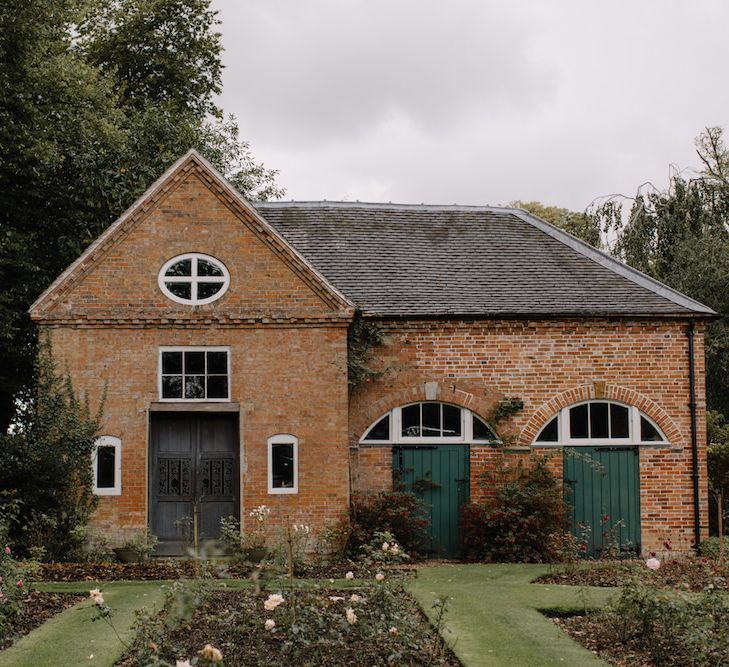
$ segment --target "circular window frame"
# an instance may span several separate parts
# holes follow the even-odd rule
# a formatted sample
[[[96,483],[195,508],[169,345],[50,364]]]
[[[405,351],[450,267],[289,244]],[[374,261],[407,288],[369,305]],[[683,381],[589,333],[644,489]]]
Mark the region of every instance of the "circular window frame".
[[[163,265],[158,274],[158,286],[165,296],[174,302],[189,306],[197,306],[211,303],[222,297],[228,290],[230,283],[230,274],[225,264],[217,258],[203,253],[192,252],[178,255],[170,259]],[[167,269],[177,263],[188,259],[193,260],[192,264],[193,268],[191,276],[166,276]],[[223,276],[209,276],[201,277],[197,276],[197,260],[205,260],[220,268]],[[197,299],[197,285],[202,282],[215,283],[223,282],[220,290],[213,295],[204,299]],[[191,285],[191,299],[186,299],[173,294],[167,287],[166,282],[186,283]]]

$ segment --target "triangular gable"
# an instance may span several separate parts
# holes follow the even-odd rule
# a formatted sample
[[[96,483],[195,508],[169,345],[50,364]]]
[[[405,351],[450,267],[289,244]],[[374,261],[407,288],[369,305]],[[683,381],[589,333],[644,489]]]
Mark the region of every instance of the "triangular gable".
[[[171,166],[144,194],[97,238],[38,298],[28,310],[33,319],[43,319],[44,314],[96,265],[117,240],[123,238],[142,221],[151,210],[180,182],[194,173],[253,234],[296,274],[333,310],[349,316],[354,308],[353,304],[318,272],[311,264],[267,223],[260,215],[210,163],[195,150],[191,149]]]

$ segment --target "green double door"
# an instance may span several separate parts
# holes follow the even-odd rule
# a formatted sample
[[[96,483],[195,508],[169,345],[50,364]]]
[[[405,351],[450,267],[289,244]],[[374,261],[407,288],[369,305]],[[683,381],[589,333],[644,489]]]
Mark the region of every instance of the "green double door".
[[[412,492],[424,501],[428,507],[428,517],[430,521],[428,553],[431,558],[458,558],[461,553],[461,546],[459,530],[460,508],[469,498],[469,445],[418,445],[416,446],[397,446],[393,448],[393,468],[396,485],[406,491]]]
[[[584,552],[587,557],[598,557],[605,552],[617,550],[623,553],[640,552],[640,488],[638,447],[576,447],[565,448],[563,473],[565,499],[571,510],[571,528],[578,542],[586,545]]]

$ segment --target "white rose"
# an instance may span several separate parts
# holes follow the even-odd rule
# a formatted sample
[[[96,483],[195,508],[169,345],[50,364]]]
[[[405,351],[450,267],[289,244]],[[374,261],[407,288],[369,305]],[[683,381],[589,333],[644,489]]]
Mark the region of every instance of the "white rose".
[[[352,571],[348,571],[345,575],[345,579],[348,580],[353,580],[354,578],[354,574]]]
[[[346,616],[347,622],[351,625],[355,624],[357,620],[357,616],[352,608],[347,608],[346,611]]]
[[[356,594],[352,594],[349,600],[356,603],[361,601],[362,599],[362,597],[360,595]]]
[[[282,595],[278,594],[271,594],[264,603],[264,609],[267,611],[272,611],[276,609],[280,604],[284,603],[284,599]]]
[[[376,580],[380,582],[384,580],[385,576],[382,572],[378,572],[375,577]]]
[[[382,550],[386,552],[389,548],[389,544],[388,542],[384,542],[382,546]]]
[[[272,619],[267,619],[265,622],[265,628],[267,631],[271,631],[275,628],[276,624],[274,620]]]

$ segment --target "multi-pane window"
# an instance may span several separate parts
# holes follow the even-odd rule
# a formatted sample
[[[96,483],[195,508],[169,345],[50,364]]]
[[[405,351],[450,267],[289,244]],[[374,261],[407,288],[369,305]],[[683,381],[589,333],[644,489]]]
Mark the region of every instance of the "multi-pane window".
[[[160,270],[158,280],[160,288],[167,297],[179,303],[194,305],[201,305],[209,303],[221,297],[229,287],[230,277],[227,269],[221,261],[209,256],[198,253],[190,253],[172,258]]]
[[[268,439],[268,493],[273,494],[298,493],[298,439],[294,436],[287,434],[278,434]]]
[[[606,444],[617,443],[639,444],[643,443],[666,442],[665,436],[655,424],[635,407],[608,401],[589,401],[565,408],[552,418],[542,429],[535,440],[536,443],[550,443],[593,444],[602,442]]]
[[[465,408],[441,402],[421,402],[395,408],[381,417],[368,428],[361,440],[362,443],[385,444],[395,444],[401,442],[439,441],[452,442],[498,442],[498,437],[490,426],[478,416]]]
[[[164,400],[229,400],[229,354],[227,349],[215,348],[162,348],[160,352],[160,398]]]
[[[121,440],[113,436],[100,436],[96,441],[92,457],[92,465],[94,484],[94,492],[98,495],[119,495],[121,491]]]

